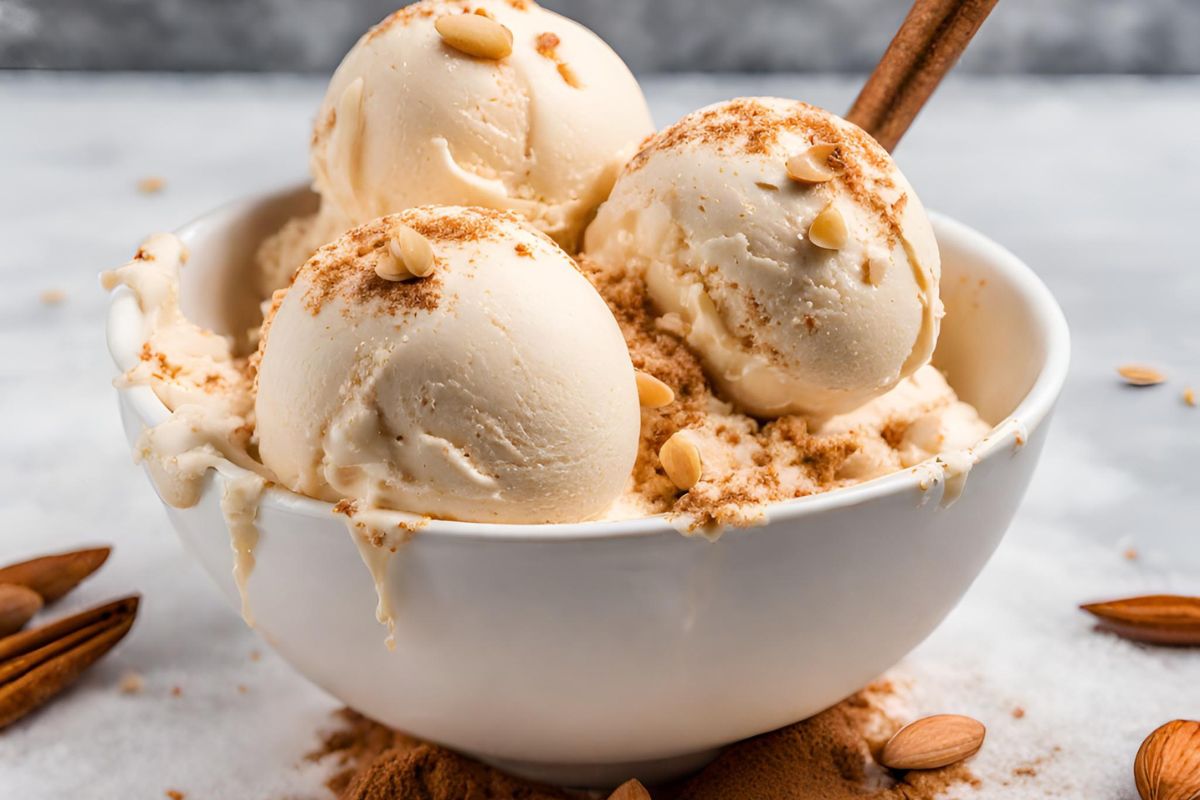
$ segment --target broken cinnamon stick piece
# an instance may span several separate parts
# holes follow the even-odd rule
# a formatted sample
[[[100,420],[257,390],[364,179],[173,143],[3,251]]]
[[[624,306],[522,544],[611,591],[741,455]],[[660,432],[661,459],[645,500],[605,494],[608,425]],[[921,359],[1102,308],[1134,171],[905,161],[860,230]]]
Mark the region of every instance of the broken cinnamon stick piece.
[[[847,115],[847,119],[867,131],[887,150],[892,151],[941,80],[954,65],[998,0],[916,0],[909,13]]]
[[[128,633],[136,617],[139,600],[137,596],[130,596],[24,633],[16,634],[0,640],[0,729],[14,722],[42,705],[68,686]]]
[[[13,584],[27,587],[37,592],[46,604],[52,603],[66,594],[95,571],[105,562],[111,551],[109,546],[80,550],[42,557],[0,568],[0,584]]]

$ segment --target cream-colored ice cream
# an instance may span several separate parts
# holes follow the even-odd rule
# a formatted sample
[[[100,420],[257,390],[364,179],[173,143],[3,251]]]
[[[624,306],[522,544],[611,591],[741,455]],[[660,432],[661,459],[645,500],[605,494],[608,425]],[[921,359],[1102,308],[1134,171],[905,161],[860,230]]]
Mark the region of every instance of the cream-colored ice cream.
[[[572,252],[583,228],[610,189],[618,172],[653,127],[644,98],[632,74],[609,46],[587,29],[528,0],[424,0],[393,13],[359,40],[336,69],[315,123],[310,162],[318,193],[353,225],[418,205],[440,204],[485,207],[518,212]],[[480,16],[466,33],[480,37],[479,24],[510,38],[511,52],[498,58],[469,55],[453,30],[438,31],[443,18],[467,14]]]
[[[560,247],[514,215],[482,209],[437,207],[413,209],[360,226],[319,251],[298,273],[265,327],[257,378],[257,434],[261,459],[288,488],[324,500],[356,499],[364,505],[458,520],[535,523],[585,519],[601,515],[625,486],[638,448],[639,409],[633,369],[622,335],[604,302]],[[432,247],[432,270],[426,277],[386,280],[397,260],[389,243],[405,237],[407,227]]]
[[[334,240],[352,226],[332,203],[323,203],[316,213],[291,219],[272,235],[263,241],[257,252],[259,294],[263,298],[269,298],[274,291],[287,286],[293,274],[323,245]]]
[[[916,465],[940,454],[965,450],[977,444],[991,428],[971,405],[960,400],[941,372],[927,364],[902,381],[889,392],[853,411],[830,418],[816,429],[822,435],[850,434],[856,438],[859,447],[838,467],[837,477],[842,481],[861,482]]]
[[[926,364],[883,395],[849,412],[817,422],[789,413],[765,422],[734,409],[708,376],[696,352],[688,344],[686,328],[677,314],[659,314],[646,299],[645,279],[632,267],[605,268],[584,259],[580,261],[618,319],[636,367],[664,382],[674,393],[674,400],[666,405],[642,407],[642,441],[629,488],[607,513],[613,519],[669,512],[684,529],[711,533],[725,526],[745,526],[761,522],[769,504],[846,487],[919,465],[932,481],[951,472],[961,476],[973,461],[969,451],[992,429],[969,404],[961,401],[936,367]],[[681,435],[697,449],[700,478],[684,492],[666,470],[661,453],[667,440]]]
[[[115,381],[119,387],[148,386],[173,413],[167,421],[143,432],[135,448],[135,457],[146,464],[163,499],[173,506],[186,507],[196,503],[206,471],[225,460],[246,471],[263,473],[248,451],[254,426],[252,393],[244,359],[235,358],[232,339],[199,326],[184,316],[179,307],[179,271],[187,259],[187,250],[179,239],[169,233],[149,236],[128,264],[102,274],[102,285],[109,290],[123,284],[132,291],[143,313],[143,344],[137,363]]]
[[[592,260],[608,269],[629,266],[643,273],[649,295],[660,312],[677,318],[689,346],[699,354],[720,391],[748,413],[769,417],[798,412],[816,420],[851,410],[891,389],[930,359],[939,329],[939,256],[932,228],[917,197],[886,151],[860,129],[832,114],[800,102],[773,98],[742,98],[703,108],[656,135],[628,165],[586,235],[585,249]]]

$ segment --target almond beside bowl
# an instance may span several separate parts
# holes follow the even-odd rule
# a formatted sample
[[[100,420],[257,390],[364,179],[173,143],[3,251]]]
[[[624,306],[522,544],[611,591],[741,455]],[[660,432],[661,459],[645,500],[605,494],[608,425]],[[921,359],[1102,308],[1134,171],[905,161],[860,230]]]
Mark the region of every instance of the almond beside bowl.
[[[1069,338],[1064,317],[1046,287],[1011,253],[960,223],[934,215],[943,261],[942,294],[948,311],[935,361],[961,396],[997,428],[975,451],[979,459],[962,486],[924,465],[853,487],[772,506],[763,526],[729,530],[716,541],[683,536],[664,518],[531,526],[432,521],[390,563],[386,578],[397,609],[394,651],[384,646],[385,630],[375,621],[376,589],[351,537],[329,504],[270,488],[259,510],[256,565],[246,587],[256,626],[271,645],[300,672],[347,704],[386,724],[460,750],[528,777],[572,785],[613,785],[634,776],[656,782],[694,769],[725,744],[813,715],[869,682],[922,641],[955,605],[998,545],[1033,474],[1068,364]],[[261,238],[316,202],[307,190],[295,189],[236,202],[202,217],[178,231],[192,253],[180,284],[185,313],[217,331],[238,332],[256,323],[252,256]],[[210,471],[200,503],[189,509],[165,508],[177,532],[235,609],[240,607],[229,537],[219,504],[226,475]],[[113,294],[106,335],[118,370],[134,364],[141,346],[141,313],[133,295],[121,288]],[[121,417],[130,440],[169,414],[149,387],[120,390]]]

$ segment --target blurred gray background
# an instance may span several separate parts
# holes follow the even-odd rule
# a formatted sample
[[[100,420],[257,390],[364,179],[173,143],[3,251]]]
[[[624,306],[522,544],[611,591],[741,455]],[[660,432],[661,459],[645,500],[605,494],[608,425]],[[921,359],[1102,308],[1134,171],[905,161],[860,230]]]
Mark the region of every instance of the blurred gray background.
[[[135,70],[328,72],[363,30],[403,3],[399,0],[0,0],[0,68]],[[909,0],[545,0],[544,5],[580,20],[608,40],[637,71],[806,71],[863,72],[873,65],[905,13]],[[1200,0],[1002,0],[962,63],[963,70],[980,72],[1181,74],[1200,72]]]

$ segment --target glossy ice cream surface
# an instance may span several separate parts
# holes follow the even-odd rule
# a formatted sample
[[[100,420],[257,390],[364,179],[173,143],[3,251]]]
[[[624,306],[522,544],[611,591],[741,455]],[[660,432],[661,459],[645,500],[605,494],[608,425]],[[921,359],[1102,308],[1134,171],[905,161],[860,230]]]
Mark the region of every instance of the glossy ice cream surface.
[[[860,129],[828,112],[797,101],[774,98],[743,98],[703,108],[657,134],[626,168],[586,236],[588,258],[605,268],[634,268],[644,276],[648,293],[659,311],[679,318],[683,334],[721,391],[741,409],[766,418],[797,412],[815,420],[851,410],[882,394],[929,361],[936,340],[941,312],[938,290],[940,263],[932,229],[919,201],[888,153]]]

